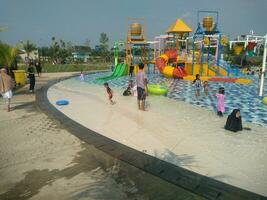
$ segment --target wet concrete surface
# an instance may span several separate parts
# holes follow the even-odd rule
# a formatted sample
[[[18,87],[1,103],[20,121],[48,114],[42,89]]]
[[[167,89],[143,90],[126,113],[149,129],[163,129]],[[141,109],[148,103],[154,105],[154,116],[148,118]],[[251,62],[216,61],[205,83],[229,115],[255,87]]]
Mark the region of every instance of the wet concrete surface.
[[[82,142],[81,147],[82,150],[78,152],[69,164],[64,169],[34,169],[24,172],[25,177],[8,190],[0,195],[0,199],[82,199],[112,199],[116,200],[137,199],[143,200],[150,199],[156,200],[165,199],[203,199],[163,180],[125,163],[106,154],[90,145]],[[39,162],[57,162],[56,158],[52,156],[34,159],[27,162],[33,162],[34,165]],[[61,130],[56,123],[51,122],[50,126],[37,128],[43,132],[53,130],[56,132]],[[55,157],[60,157],[61,153],[57,152]],[[13,165],[9,167],[16,169],[16,165]],[[24,163],[20,163],[17,165],[24,165]],[[0,171],[4,173],[5,168]],[[0,184],[5,180],[1,179]],[[29,129],[31,132],[33,129]]]

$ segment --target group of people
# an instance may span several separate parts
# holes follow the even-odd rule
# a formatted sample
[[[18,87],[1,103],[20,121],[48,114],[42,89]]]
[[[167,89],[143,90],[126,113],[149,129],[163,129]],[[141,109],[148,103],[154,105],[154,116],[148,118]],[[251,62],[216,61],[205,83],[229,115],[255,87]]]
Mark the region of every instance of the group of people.
[[[32,93],[34,92],[35,84],[36,80],[35,79],[35,72],[37,73],[38,77],[40,77],[42,72],[42,68],[40,60],[35,60],[37,61],[32,61],[28,63],[27,73],[27,77],[29,81],[29,92]]]
[[[140,63],[139,66],[139,71],[136,76],[136,86],[133,86],[133,81],[129,80],[127,88],[123,93],[124,96],[129,96],[134,95],[135,91],[137,91],[137,97],[138,109],[144,111],[145,111],[145,101],[147,94],[146,90],[147,88],[147,79],[144,72],[143,71],[144,67],[144,63]],[[242,120],[241,116],[240,111],[239,109],[234,109],[230,115],[228,116],[227,121],[224,128],[231,131],[235,132],[240,131],[243,129],[242,124]],[[224,99],[225,89],[221,86],[218,91],[215,95],[217,99],[217,115],[221,117],[222,117],[224,112],[225,112],[224,103]],[[196,78],[193,82],[195,90],[195,93],[196,97],[200,96],[200,92],[203,86],[204,94],[208,96],[208,82],[206,81],[202,84],[199,74],[198,75],[197,73]],[[112,90],[109,86],[107,82],[104,84],[108,97],[109,100],[111,104],[115,104],[116,103],[112,100],[113,96],[113,92]]]
[[[208,96],[209,87],[208,85],[208,81],[204,81],[203,85],[202,82],[200,79],[200,75],[198,74],[197,73],[195,80],[193,82],[195,92],[195,96],[198,98],[200,95],[202,88],[203,88],[205,95]],[[222,117],[225,110],[224,105],[224,97],[225,91],[224,87],[220,87],[218,91],[215,95],[217,99],[217,115]]]
[[[6,101],[6,108],[7,112],[10,112],[11,108],[10,106],[12,97],[13,97],[13,93],[12,91],[15,85],[15,82],[13,78],[9,75],[8,76],[8,72],[6,68],[2,68],[1,70],[0,68],[0,92],[2,96]],[[34,92],[35,84],[35,71],[34,66],[35,66],[38,76],[42,76],[41,75],[42,70],[40,61],[35,61],[37,62],[30,62],[28,63],[27,76],[29,80],[29,92],[32,93]]]
[[[133,85],[133,80],[129,80],[127,88],[123,93],[124,96],[137,96],[138,109],[142,111],[145,111],[145,101],[147,94],[147,79],[145,73],[143,72],[144,66],[143,62],[142,64],[141,62],[139,65],[139,71],[136,76],[136,86]],[[113,92],[111,88],[109,86],[107,82],[103,83],[107,93],[107,95],[109,100],[112,105],[116,103],[112,100],[113,96]],[[134,94],[138,93],[137,94],[137,95]]]
[[[228,116],[227,121],[224,128],[227,130],[233,131],[235,132],[240,131],[243,129],[242,126],[242,120],[239,109],[234,109],[230,115]],[[225,91],[224,87],[219,87],[218,91],[215,95],[217,99],[217,115],[221,117],[223,117],[223,113],[225,112],[224,102],[225,96]],[[193,82],[194,87],[195,91],[195,96],[198,97],[200,96],[200,93],[203,87],[204,92],[207,97],[208,93],[208,82],[206,81],[204,81],[203,85],[200,79],[200,75],[198,74],[197,74],[195,79]]]
[[[200,79],[200,75],[198,74],[196,74],[196,77],[194,81],[193,82],[194,87],[195,91],[195,96],[198,97],[200,96],[200,93],[202,89],[202,87],[202,85],[204,90],[205,95],[208,96],[208,81],[204,81],[203,86],[201,80]]]

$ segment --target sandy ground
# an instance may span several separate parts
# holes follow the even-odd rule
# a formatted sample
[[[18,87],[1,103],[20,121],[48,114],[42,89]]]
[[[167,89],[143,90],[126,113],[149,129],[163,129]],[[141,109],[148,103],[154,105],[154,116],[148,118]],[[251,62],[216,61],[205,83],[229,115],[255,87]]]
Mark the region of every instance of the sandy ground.
[[[34,95],[28,93],[27,86],[16,91],[12,103],[13,111],[9,113],[3,111],[4,103],[0,97],[0,199],[25,200],[25,199],[40,200],[82,199],[103,200],[120,200],[175,199],[178,197],[181,199],[202,199],[147,173],[126,164],[117,160],[87,144],[79,140],[53,120],[49,118],[37,108],[34,103],[35,99]],[[71,75],[70,73],[61,73],[59,74],[43,74],[43,77],[37,79],[37,89],[51,80],[60,78]]]
[[[103,87],[84,83],[75,84],[70,80],[66,80],[55,85],[49,89],[48,94],[51,103],[55,104],[56,100],[63,99],[68,99],[71,103],[67,106],[55,106],[61,111],[68,116],[83,125],[95,131],[112,139],[153,156],[196,172],[259,194],[267,196],[267,134],[267,129],[250,123],[245,123],[244,126],[252,128],[252,131],[244,131],[237,133],[229,132],[223,129],[226,118],[219,118],[213,113],[204,109],[190,105],[184,102],[179,102],[163,97],[148,96],[148,111],[144,112],[138,111],[135,97],[123,97],[121,90],[115,90],[115,105],[109,104]]]

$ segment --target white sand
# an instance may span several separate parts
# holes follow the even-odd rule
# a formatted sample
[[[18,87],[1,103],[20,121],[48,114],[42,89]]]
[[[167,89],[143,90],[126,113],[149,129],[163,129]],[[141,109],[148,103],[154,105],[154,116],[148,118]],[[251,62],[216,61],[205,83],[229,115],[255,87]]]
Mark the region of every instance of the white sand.
[[[148,100],[149,106],[147,112],[137,111],[136,97],[125,97],[121,95],[123,91],[115,90],[115,97],[116,105],[110,105],[108,101],[103,87],[94,85],[89,85],[85,83],[75,84],[70,80],[66,80],[55,85],[48,90],[48,98],[58,109],[69,117],[83,125],[105,136],[138,150],[166,161],[196,172],[239,187],[254,192],[267,196],[267,129],[250,123],[245,123],[244,126],[251,127],[252,131],[244,131],[237,133],[228,132],[223,129],[226,118],[219,118],[213,113],[205,109],[193,106],[183,102],[179,102],[163,97],[153,96],[149,96]],[[56,106],[55,102],[60,99],[68,99],[71,103],[67,106],[63,107]]]

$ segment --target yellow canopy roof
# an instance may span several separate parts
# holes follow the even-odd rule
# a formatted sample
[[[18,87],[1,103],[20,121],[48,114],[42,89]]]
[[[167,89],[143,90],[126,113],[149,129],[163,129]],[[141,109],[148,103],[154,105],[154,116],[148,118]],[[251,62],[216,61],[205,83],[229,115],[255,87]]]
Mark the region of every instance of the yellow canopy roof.
[[[166,31],[166,33],[185,33],[192,32],[192,29],[180,19],[177,19]]]

